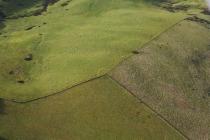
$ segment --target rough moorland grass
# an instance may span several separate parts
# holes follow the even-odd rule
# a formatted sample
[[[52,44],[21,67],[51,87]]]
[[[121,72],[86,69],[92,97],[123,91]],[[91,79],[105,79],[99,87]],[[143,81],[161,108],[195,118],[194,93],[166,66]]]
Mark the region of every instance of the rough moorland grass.
[[[210,112],[209,108],[210,102],[210,39],[210,25],[205,25],[189,21],[184,21],[159,37],[149,44],[143,49],[139,49],[140,53],[139,55],[134,56],[115,69],[111,74],[113,78],[117,80],[154,109],[165,117],[169,121],[181,131],[187,135],[190,139],[197,140],[207,140],[210,136]]]
[[[8,20],[5,22],[6,26],[2,32],[3,33],[0,37],[0,90],[0,97],[22,101],[44,96],[71,86],[96,76],[102,75],[108,71],[125,58],[130,55],[132,50],[142,45],[164,30],[177,22],[186,15],[182,13],[171,13],[154,6],[147,2],[142,1],[124,0],[118,0],[114,1],[110,0],[103,1],[93,0],[71,0],[68,5],[60,6],[66,1],[62,0],[49,8],[47,12],[40,16],[35,16],[13,20]],[[33,60],[29,62],[24,61],[24,57],[30,53],[33,53]],[[25,83],[18,83],[17,81],[24,81]],[[13,70],[13,74],[9,73]],[[33,25],[34,28],[30,29]]]
[[[77,140],[139,140],[141,139],[148,140],[154,139],[159,140],[167,139],[174,140],[179,140],[184,139],[179,133],[159,118],[154,113],[126,91],[120,87],[114,82],[108,78],[104,77],[102,78],[72,89],[62,94],[24,104],[15,104],[5,101],[3,106],[4,108],[4,114],[0,114],[0,136],[12,140],[16,139],[27,140],[33,140],[37,139],[46,140],[64,140],[68,139]]]

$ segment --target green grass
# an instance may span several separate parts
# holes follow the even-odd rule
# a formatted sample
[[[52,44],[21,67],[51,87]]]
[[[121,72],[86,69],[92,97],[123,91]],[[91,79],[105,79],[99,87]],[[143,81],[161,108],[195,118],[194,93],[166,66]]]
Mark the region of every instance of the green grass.
[[[111,70],[124,59],[132,55],[132,51],[140,47],[182,19],[186,17],[187,13],[198,13],[204,4],[199,0],[175,1],[173,6],[190,5],[190,11],[170,12],[158,5],[162,4],[162,0],[73,0],[61,0],[48,8],[41,16],[29,16],[42,8],[42,1],[19,1],[10,0],[8,5],[0,0],[0,9],[10,18],[25,16],[24,18],[8,19],[0,24],[0,98],[10,99],[18,101],[26,101],[46,96],[73,86],[89,79],[103,75]],[[0,99],[0,138],[28,140],[43,139],[67,139],[126,140],[137,140],[166,139],[175,140],[184,139],[179,133],[138,100],[106,76],[101,78],[70,89],[60,94],[22,104],[14,103]],[[112,76],[132,91],[145,102],[188,136],[193,139],[205,139],[209,137],[210,120],[208,119],[209,111],[209,60],[209,25],[205,26],[185,21],[165,33],[147,45],[142,54],[128,60],[114,70]],[[33,55],[33,61],[23,60],[29,54]],[[24,3],[23,7],[16,6],[18,2]],[[205,20],[210,18],[199,13]],[[18,81],[25,81],[19,84]]]
[[[192,140],[204,139],[208,139],[210,135],[210,118],[208,116],[210,112],[209,108],[210,98],[210,62],[210,34],[209,25],[206,25],[189,21],[184,21],[177,25],[150,43],[143,49],[139,49],[140,54],[132,57],[118,66],[113,72],[109,73],[117,80],[154,109],[165,117],[169,121]]]
[[[157,7],[148,2],[128,0],[108,0],[104,1],[92,0],[73,0],[66,6],[62,7],[61,4],[67,1],[62,0],[57,3],[49,7],[48,11],[39,16],[34,16],[12,20],[7,20],[5,23],[6,27],[0,32],[4,33],[0,37],[0,86],[1,92],[0,97],[10,99],[21,101],[28,100],[51,94],[89,79],[106,73],[126,57],[130,56],[131,51],[141,46],[166,29],[180,20],[185,17],[185,13],[171,13]],[[31,61],[26,63],[23,59],[28,53],[32,53],[35,58]],[[17,83],[18,80],[25,80],[24,84]],[[30,30],[24,30],[32,26],[37,26]],[[7,74],[11,71],[16,71],[13,75]],[[47,24],[43,24],[45,21]]]
[[[126,91],[120,87],[113,81],[106,77],[102,77],[101,79],[95,80],[74,88],[64,93],[28,103],[24,104],[17,104],[8,102],[1,100],[0,105],[0,109],[3,110],[0,114],[0,136],[6,139],[14,140],[33,140],[37,139],[52,140],[70,139],[75,140],[139,140],[141,139],[148,140],[154,139],[159,140],[167,139],[174,140],[180,140],[184,139],[180,134],[162,120],[143,104]]]

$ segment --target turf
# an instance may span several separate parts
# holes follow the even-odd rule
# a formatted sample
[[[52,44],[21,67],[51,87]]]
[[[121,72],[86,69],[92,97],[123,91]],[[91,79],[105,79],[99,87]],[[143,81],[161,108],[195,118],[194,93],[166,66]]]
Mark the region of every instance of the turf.
[[[210,24],[208,24],[186,20],[177,25],[151,42],[143,49],[138,50],[140,54],[135,55],[124,62],[109,74],[116,80],[131,91],[137,96],[158,112],[192,140],[204,139],[207,140],[210,136],[210,118],[208,117],[210,113],[209,107],[210,103],[210,86],[209,88],[210,80],[210,60]]]
[[[0,43],[0,90],[0,97],[20,101],[24,101],[48,95],[95,77],[105,74],[125,58],[131,55],[132,50],[141,46],[169,27],[185,17],[186,15],[182,12],[175,13],[169,12],[153,4],[152,2],[131,0],[108,0],[104,1],[94,0],[73,0],[68,2],[65,0],[61,0],[48,8],[48,10],[39,16],[33,16],[11,20],[7,20],[3,23],[7,26],[1,30]],[[29,62],[23,59],[29,54],[33,54],[33,60]]]
[[[0,105],[1,112],[0,113],[0,136],[6,139],[10,139],[33,140],[37,139],[54,140],[66,139],[81,140],[93,139],[94,140],[117,140],[115,139],[124,140],[141,140],[139,139],[149,140],[153,139],[160,140],[166,139],[177,140],[185,139],[179,133],[167,124],[148,108],[130,94],[107,77],[102,77],[102,78],[95,80],[74,88],[63,93],[43,99],[23,104],[19,104],[8,102],[1,100]]]

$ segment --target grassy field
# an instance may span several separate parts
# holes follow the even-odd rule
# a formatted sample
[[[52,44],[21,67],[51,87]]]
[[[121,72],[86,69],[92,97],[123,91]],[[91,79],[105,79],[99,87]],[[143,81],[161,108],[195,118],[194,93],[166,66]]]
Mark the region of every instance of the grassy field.
[[[175,140],[186,139],[178,131],[193,140],[208,140],[210,136],[210,110],[210,62],[210,17],[200,13],[204,5],[202,0],[81,0],[58,0],[54,4],[53,0],[45,0],[53,3],[46,7],[44,0],[7,0],[0,0],[0,140],[64,140],[68,139],[77,140]],[[192,17],[180,22],[188,16]],[[131,93],[125,90],[122,86],[128,89]],[[11,100],[17,101],[26,103],[18,103]],[[139,97],[141,101],[134,97]],[[96,78],[94,81],[89,79]]]
[[[110,0],[103,1],[93,0],[73,0],[71,1],[61,0],[50,7],[41,16],[33,16],[11,20],[7,20],[3,23],[7,26],[1,30],[0,41],[0,80],[1,98],[13,99],[19,101],[23,101],[45,96],[72,86],[88,79],[102,75],[106,73],[125,58],[131,55],[131,51],[141,46],[160,33],[186,16],[183,12],[173,13],[156,6],[151,1],[117,0],[114,1]],[[33,61],[27,61],[23,59],[31,53],[33,56]],[[19,9],[17,13],[21,11]]]
[[[151,42],[143,49],[139,49],[140,54],[132,57],[120,65],[113,71],[109,74],[115,79],[131,91],[145,102],[151,107],[161,114],[177,128],[193,140],[208,140],[210,137],[210,117],[209,119],[210,111],[210,69],[210,24],[191,21],[186,20],[177,25],[173,28]],[[210,19],[206,17],[206,19]]]
[[[1,100],[0,103],[0,137],[10,140],[62,140],[70,139],[73,140],[141,140],[139,139],[149,140],[153,139],[160,140],[166,139],[175,140],[183,140],[184,138],[176,131],[162,120],[142,103],[116,84],[116,83],[106,77],[101,78],[74,88],[64,93],[28,103],[22,104],[17,104],[8,102]]]

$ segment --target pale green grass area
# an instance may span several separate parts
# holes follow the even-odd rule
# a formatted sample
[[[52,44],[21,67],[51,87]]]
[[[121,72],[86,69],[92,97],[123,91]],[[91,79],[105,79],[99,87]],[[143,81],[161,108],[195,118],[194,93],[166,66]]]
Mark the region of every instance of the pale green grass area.
[[[150,106],[162,115],[175,126],[192,140],[207,140],[210,136],[210,92],[210,51],[210,24],[206,25],[190,21],[184,21],[177,25],[150,43],[143,49],[139,49],[140,54],[132,57],[117,67],[111,74],[114,78],[126,87]],[[210,18],[205,17],[210,21]]]
[[[185,17],[185,13],[170,13],[143,1],[119,0],[114,1],[110,0],[103,1],[91,0],[73,0],[66,7],[59,6],[66,1],[62,0],[48,8],[48,11],[41,16],[35,16],[13,20],[9,20],[5,23],[6,27],[2,30],[3,34],[0,38],[0,90],[0,98],[14,99],[20,101],[28,100],[51,94],[89,79],[106,73],[122,60],[130,55],[132,50],[141,46],[166,29]],[[34,58],[29,63],[23,60],[28,53],[32,53]],[[24,29],[36,25],[33,29],[25,31]],[[18,80],[24,80],[24,84],[17,83]],[[15,71],[13,75],[8,74],[11,70]],[[45,21],[47,24],[43,24]]]
[[[13,140],[65,140],[69,139],[74,140],[153,140],[151,139],[160,140],[182,140],[184,139],[180,134],[154,114],[143,104],[107,77],[102,77],[102,78],[95,80],[74,88],[64,93],[28,103],[24,104],[16,104],[0,100],[0,136],[6,139]]]

